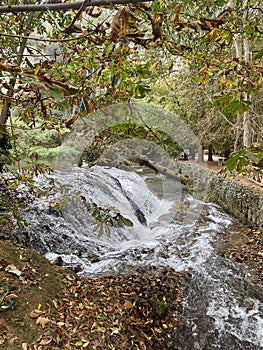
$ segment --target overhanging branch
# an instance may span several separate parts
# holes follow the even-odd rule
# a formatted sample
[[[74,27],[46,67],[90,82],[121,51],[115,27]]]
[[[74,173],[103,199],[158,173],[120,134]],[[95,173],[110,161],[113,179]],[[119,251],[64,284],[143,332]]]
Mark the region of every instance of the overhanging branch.
[[[38,12],[72,10],[77,10],[81,8],[85,2],[87,3],[86,7],[103,6],[107,6],[119,4],[128,4],[146,2],[151,2],[155,0],[91,0],[90,2],[84,1],[80,1],[60,3],[38,4],[18,5],[0,6],[0,13],[9,13],[32,12]]]

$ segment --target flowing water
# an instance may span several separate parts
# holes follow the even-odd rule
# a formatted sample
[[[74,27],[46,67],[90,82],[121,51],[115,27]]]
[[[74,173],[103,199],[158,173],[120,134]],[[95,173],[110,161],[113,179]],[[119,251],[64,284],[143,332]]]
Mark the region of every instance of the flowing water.
[[[237,350],[242,349],[263,349],[263,293],[248,282],[248,274],[244,267],[220,255],[213,243],[221,239],[233,226],[233,219],[222,211],[216,205],[196,200],[183,190],[181,184],[140,168],[136,172],[96,166],[90,169],[77,168],[67,173],[57,173],[52,175],[54,183],[52,189],[45,177],[37,177],[36,182],[46,192],[46,196],[36,199],[30,208],[25,212],[29,227],[23,239],[29,245],[42,252],[52,261],[57,261],[73,269],[82,276],[95,277],[103,275],[125,273],[141,266],[168,267],[178,271],[186,271],[189,275],[189,281],[182,304],[182,316],[174,348],[178,350],[209,349]],[[98,207],[109,208],[109,213],[118,213],[133,222],[133,227],[112,227],[109,234],[98,232],[98,224],[92,215],[91,207],[94,202]],[[60,211],[54,210],[58,202],[62,206]]]

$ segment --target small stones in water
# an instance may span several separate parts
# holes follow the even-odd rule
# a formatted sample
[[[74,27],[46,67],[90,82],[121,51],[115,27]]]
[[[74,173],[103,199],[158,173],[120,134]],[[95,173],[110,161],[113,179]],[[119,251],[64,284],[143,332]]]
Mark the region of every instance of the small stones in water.
[[[89,259],[91,263],[93,263],[100,262],[101,260],[99,256],[93,253],[88,253],[86,257],[87,257],[88,261]]]
[[[63,260],[61,256],[58,256],[54,261],[53,263],[58,266],[63,266]]]

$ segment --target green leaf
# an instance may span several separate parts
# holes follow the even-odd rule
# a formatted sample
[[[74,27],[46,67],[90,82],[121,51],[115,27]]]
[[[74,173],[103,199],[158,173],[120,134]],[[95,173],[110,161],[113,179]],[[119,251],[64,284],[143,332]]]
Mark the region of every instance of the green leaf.
[[[56,210],[59,211],[63,208],[63,203],[57,202],[51,202],[50,205],[52,207]]]
[[[263,50],[259,52],[254,56],[254,59],[261,59],[263,56]]]
[[[58,101],[62,100],[64,95],[63,96],[63,91],[61,89],[57,88],[53,89],[48,89],[48,91],[53,98]]]
[[[19,203],[19,208],[24,209],[28,208],[27,207],[27,205],[23,203]]]
[[[248,153],[246,155],[249,160],[254,163],[258,163],[260,160],[261,159],[254,154],[250,152],[246,152]]]
[[[124,217],[122,217],[120,218],[123,224],[124,225],[128,227],[133,227],[133,222],[130,220]]]

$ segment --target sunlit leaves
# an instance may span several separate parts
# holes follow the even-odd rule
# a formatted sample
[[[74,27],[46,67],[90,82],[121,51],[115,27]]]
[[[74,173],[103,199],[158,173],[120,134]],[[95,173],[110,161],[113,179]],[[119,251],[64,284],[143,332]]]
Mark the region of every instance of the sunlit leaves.
[[[258,182],[261,183],[263,176],[263,149],[259,145],[255,145],[251,147],[244,147],[237,151],[230,154],[229,159],[225,163],[225,168],[221,171],[224,173],[228,173],[232,175],[238,174],[242,174],[246,176],[258,179]]]
[[[226,93],[215,97],[214,99],[217,106],[221,111],[230,117],[234,119],[238,113],[243,113],[247,111],[249,111],[251,105],[251,101],[246,101],[241,98],[238,95],[229,93],[229,94]]]

